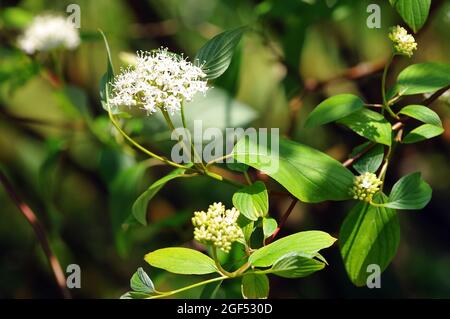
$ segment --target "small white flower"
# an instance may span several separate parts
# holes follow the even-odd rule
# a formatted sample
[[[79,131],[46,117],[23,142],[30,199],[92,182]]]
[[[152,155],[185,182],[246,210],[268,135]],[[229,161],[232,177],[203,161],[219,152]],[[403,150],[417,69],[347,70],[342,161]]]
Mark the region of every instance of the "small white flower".
[[[237,223],[237,219],[240,213],[236,208],[226,210],[224,205],[221,202],[210,205],[207,212],[202,211],[198,212],[194,212],[194,217],[192,218],[192,222],[195,228],[194,231],[194,238],[198,241],[205,244],[211,244],[216,247],[227,253],[230,251],[232,243],[244,237],[241,229]]]
[[[206,76],[200,67],[194,65],[182,57],[170,52],[166,48],[162,48],[151,52],[138,52],[135,65],[129,67],[116,76],[112,84],[113,89],[110,103],[115,106],[138,106],[146,110],[148,114],[154,113],[160,108],[165,110],[172,114],[180,110],[181,104],[185,101],[191,101],[197,92],[205,93],[208,89],[206,80],[202,80]]]
[[[32,54],[38,51],[50,51],[57,48],[70,49],[70,50],[74,49],[79,45],[80,41],[78,30],[74,27],[72,23],[62,16],[45,14],[47,15],[40,15],[35,17],[32,22],[25,30],[18,40],[18,47],[28,54]]]
[[[378,179],[376,175],[372,173],[367,172],[356,177],[355,176],[354,185],[350,192],[354,199],[356,199],[370,202],[374,194],[379,191],[382,181]]]
[[[392,28],[389,34],[389,38],[393,41],[394,47],[394,51],[399,54],[404,55],[411,57],[413,53],[417,48],[417,44],[413,36],[407,33],[407,30],[400,26],[396,26]]]

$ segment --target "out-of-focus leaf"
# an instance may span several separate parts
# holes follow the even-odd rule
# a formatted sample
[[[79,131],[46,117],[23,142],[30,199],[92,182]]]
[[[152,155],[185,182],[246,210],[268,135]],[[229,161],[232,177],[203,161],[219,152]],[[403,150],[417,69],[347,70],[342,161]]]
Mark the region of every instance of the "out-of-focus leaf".
[[[0,12],[0,24],[7,28],[14,28],[21,29],[27,26],[33,19],[33,15],[29,12],[19,7],[9,7],[3,8]]]
[[[138,221],[143,225],[147,225],[147,209],[149,201],[153,198],[166,183],[170,181],[183,175],[186,170],[181,168],[173,171],[167,175],[153,183],[148,189],[137,198],[132,207],[132,211],[133,215],[136,219]]]

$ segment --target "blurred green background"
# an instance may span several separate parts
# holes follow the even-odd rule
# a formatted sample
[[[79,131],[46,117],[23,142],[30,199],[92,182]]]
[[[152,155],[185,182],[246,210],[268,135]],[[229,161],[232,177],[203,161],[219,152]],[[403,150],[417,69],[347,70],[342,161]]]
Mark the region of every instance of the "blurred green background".
[[[215,127],[251,126],[258,127],[279,127],[282,134],[326,152],[339,160],[345,160],[351,149],[364,141],[342,127],[330,125],[308,130],[303,128],[305,117],[321,100],[333,94],[347,92],[359,94],[372,103],[380,103],[380,66],[388,58],[391,45],[387,36],[389,26],[403,23],[387,1],[291,0],[107,0],[85,1],[1,0],[0,5],[0,164],[24,199],[30,204],[46,227],[53,247],[63,267],[74,263],[81,266],[82,288],[70,290],[75,298],[117,298],[128,289],[129,279],[137,267],[143,266],[161,290],[173,289],[195,281],[193,277],[174,276],[146,266],[143,257],[147,252],[164,247],[193,244],[190,218],[193,211],[205,209],[212,201],[221,201],[230,207],[233,188],[204,178],[173,181],[164,188],[151,203],[148,212],[149,226],[129,225],[123,228],[122,223],[131,212],[131,204],[143,190],[170,170],[150,161],[125,144],[113,130],[99,102],[98,83],[106,68],[105,48],[97,30],[102,29],[108,36],[116,69],[125,64],[127,53],[163,47],[192,57],[205,41],[221,31],[243,25],[250,25],[255,29],[245,35],[228,71],[214,83],[214,92],[207,95],[206,101],[190,104],[187,120],[200,119]],[[438,100],[432,107],[442,118],[447,133],[423,143],[402,146],[396,154],[387,182],[391,185],[404,173],[419,170],[434,189],[432,202],[423,210],[399,212],[402,233],[400,246],[394,261],[382,276],[382,289],[355,288],[347,277],[336,245],[323,253],[331,266],[307,278],[293,280],[271,277],[270,298],[450,298],[450,167],[449,163],[450,135],[449,106]],[[31,228],[4,192],[0,188],[0,298],[56,298],[60,296],[46,260]],[[53,86],[45,76],[46,67],[16,49],[16,38],[32,16],[44,12],[64,12],[71,2],[80,5],[82,43],[76,51],[64,53],[63,73],[66,84],[63,88]],[[419,48],[412,59],[398,58],[392,69],[388,82],[392,84],[398,72],[409,63],[436,61],[450,63],[450,1],[433,0],[429,21],[416,37]],[[282,233],[314,229],[323,230],[337,237],[340,226],[351,204],[327,202],[315,205],[298,204]],[[155,117],[142,115],[123,122],[124,128],[141,142],[160,153],[169,154],[168,132]],[[368,3],[378,3],[381,7],[381,29],[369,29],[366,25]],[[376,71],[355,81],[341,76],[347,69],[362,64],[372,66]],[[269,213],[277,219],[290,203],[289,199],[273,197]],[[221,297],[240,297],[239,280],[224,283]],[[296,92],[305,85],[310,88],[323,80],[326,84],[307,92],[299,104]],[[193,290],[177,297],[198,297],[202,290]]]

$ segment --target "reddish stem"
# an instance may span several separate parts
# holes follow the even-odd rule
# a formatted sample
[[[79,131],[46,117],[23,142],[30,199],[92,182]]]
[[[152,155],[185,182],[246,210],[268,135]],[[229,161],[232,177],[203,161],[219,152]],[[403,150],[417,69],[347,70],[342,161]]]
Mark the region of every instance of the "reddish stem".
[[[5,188],[6,192],[32,227],[39,242],[48,260],[60,291],[62,295],[65,299],[70,299],[71,296],[66,285],[66,279],[64,273],[58,260],[51,248],[44,228],[33,211],[20,197],[15,190],[12,184],[4,173],[0,170],[0,182]]]

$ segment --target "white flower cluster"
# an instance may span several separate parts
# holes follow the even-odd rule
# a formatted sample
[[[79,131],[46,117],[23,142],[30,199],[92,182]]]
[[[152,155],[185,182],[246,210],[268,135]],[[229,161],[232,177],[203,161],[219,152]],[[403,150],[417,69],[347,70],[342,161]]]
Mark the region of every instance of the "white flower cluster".
[[[79,45],[80,41],[78,30],[74,27],[72,23],[62,16],[45,14],[47,15],[40,15],[35,17],[32,22],[25,30],[18,40],[18,44],[19,48],[28,54],[33,54],[39,51],[50,51],[58,48],[74,50]]]
[[[182,57],[170,52],[165,47],[151,52],[138,52],[135,65],[129,67],[116,76],[112,84],[112,96],[110,103],[116,106],[138,106],[146,110],[148,114],[154,113],[160,108],[165,110],[172,114],[180,110],[181,104],[185,101],[191,101],[197,92],[205,93],[208,89],[206,80],[202,80],[206,76],[200,67],[194,65]]]
[[[378,179],[376,175],[372,173],[367,172],[360,175],[355,178],[354,185],[351,190],[351,194],[354,199],[362,200],[370,202],[374,194],[379,191],[382,181]]]
[[[399,54],[404,55],[411,57],[413,53],[417,48],[417,44],[413,36],[407,33],[407,30],[402,27],[398,25],[392,28],[389,34],[389,38],[393,41],[394,47],[394,51]]]
[[[194,213],[194,217],[192,218],[192,222],[195,228],[194,231],[194,238],[198,241],[205,244],[211,244],[216,247],[227,253],[230,251],[232,243],[243,238],[243,233],[241,229],[237,224],[237,219],[240,213],[236,208],[228,209],[226,210],[224,205],[221,202],[210,205],[207,212],[202,211]]]

